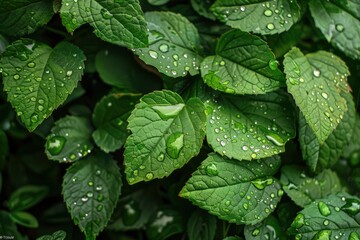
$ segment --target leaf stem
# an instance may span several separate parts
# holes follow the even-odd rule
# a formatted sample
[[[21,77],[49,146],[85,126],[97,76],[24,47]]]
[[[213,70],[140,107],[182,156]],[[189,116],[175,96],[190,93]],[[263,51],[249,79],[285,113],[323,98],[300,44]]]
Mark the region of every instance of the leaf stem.
[[[48,31],[64,37],[67,38],[68,38],[68,34],[62,31],[48,26],[44,26],[44,29]]]

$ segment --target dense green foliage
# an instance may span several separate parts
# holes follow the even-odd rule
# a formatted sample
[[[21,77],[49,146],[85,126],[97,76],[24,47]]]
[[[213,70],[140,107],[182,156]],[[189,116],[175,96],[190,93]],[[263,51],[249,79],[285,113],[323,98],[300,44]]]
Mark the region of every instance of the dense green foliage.
[[[360,97],[360,0],[16,0],[10,1],[0,0],[0,201],[0,239],[72,239],[77,240],[116,239],[264,240],[360,240],[360,133],[359,101]]]

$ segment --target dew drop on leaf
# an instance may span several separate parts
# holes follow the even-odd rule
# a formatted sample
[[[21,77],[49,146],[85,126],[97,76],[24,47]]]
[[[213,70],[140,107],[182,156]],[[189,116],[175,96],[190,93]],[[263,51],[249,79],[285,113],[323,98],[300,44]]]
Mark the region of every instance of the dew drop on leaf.
[[[291,227],[298,229],[302,227],[303,226],[305,221],[304,216],[302,213],[299,213],[295,218],[291,225]]]
[[[158,53],[152,50],[149,50],[149,53],[150,57],[154,58],[152,59],[157,59],[158,57]]]
[[[80,199],[84,202],[87,202],[88,201],[88,197],[83,197]]]
[[[18,74],[16,74],[12,77],[16,80],[20,79],[20,75]]]
[[[261,190],[265,188],[267,186],[271,185],[273,183],[273,179],[271,178],[267,178],[269,179],[256,179],[250,182],[258,189]]]
[[[37,118],[39,118],[37,114],[33,114],[30,119],[32,123],[34,123],[38,122],[39,119]]]
[[[255,228],[252,232],[252,236],[255,236],[259,235],[260,231],[260,230],[256,228],[256,230]]]
[[[46,143],[46,147],[48,151],[51,155],[59,155],[62,150],[66,142],[66,138],[65,138],[61,136],[54,136],[50,138],[49,138]]]
[[[321,201],[318,204],[318,208],[320,212],[323,216],[329,216],[331,213],[331,211],[328,205],[325,203]]]
[[[268,64],[269,68],[272,70],[277,70],[278,68],[278,66],[279,62],[277,60],[273,59],[271,59]]]
[[[272,30],[275,28],[274,24],[272,23],[268,23],[270,24],[267,24],[266,28],[267,26],[267,29]]]
[[[98,212],[102,211],[103,207],[102,203],[101,205],[100,203],[97,207],[97,211],[100,211]]]
[[[313,70],[313,75],[316,77],[320,77],[321,74],[320,70],[316,69]]]
[[[71,76],[73,72],[70,70],[66,72],[66,74],[69,78]]]
[[[164,35],[161,33],[155,30],[151,30],[149,36],[149,45],[151,45],[164,38]]]
[[[169,46],[166,44],[162,44],[159,46],[159,50],[164,53],[165,53],[169,51]]]
[[[268,17],[269,17],[274,13],[269,9],[268,9],[264,11],[264,15]]]
[[[346,204],[340,208],[342,209],[342,210],[354,216],[357,215],[360,211],[360,202],[358,200],[354,199],[346,199]]]
[[[331,232],[332,234],[331,230],[323,230],[319,232],[318,232],[312,240],[330,240]]]
[[[145,175],[146,179],[151,180],[153,179],[154,175],[152,172],[150,172]]]
[[[166,120],[166,119],[175,117],[185,106],[185,104],[181,103],[173,105],[156,105],[152,107],[160,116],[161,117]]]
[[[168,138],[166,142],[166,151],[169,156],[174,159],[178,158],[180,152],[183,147],[184,141],[184,136],[181,132],[177,132],[172,134],[171,134]]]
[[[266,138],[273,143],[278,146],[283,146],[285,145],[285,141],[277,134],[272,132],[270,132],[266,134]]]
[[[346,29],[345,28],[342,24],[336,24],[336,26],[335,27],[338,32],[342,32]]]
[[[30,68],[33,68],[37,65],[33,62],[30,62],[26,65]]]
[[[205,167],[205,169],[206,173],[210,176],[217,176],[219,174],[216,164],[212,163],[211,163],[209,164]]]

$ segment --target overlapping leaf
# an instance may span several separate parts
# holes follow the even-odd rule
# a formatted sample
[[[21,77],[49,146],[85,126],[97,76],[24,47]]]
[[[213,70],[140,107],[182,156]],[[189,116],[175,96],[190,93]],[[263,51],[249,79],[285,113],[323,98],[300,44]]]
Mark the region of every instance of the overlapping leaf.
[[[129,0],[125,1],[111,0],[62,0],[62,6],[60,12],[63,24],[70,33],[84,24],[89,23],[94,29],[94,33],[100,38],[111,43],[124,46],[131,48],[141,47],[145,47],[147,43],[146,23],[138,0]]]
[[[284,166],[282,169],[282,174],[280,180],[284,190],[289,197],[299,206],[303,207],[318,199],[324,198],[331,194],[335,194],[342,191],[342,186],[338,177],[336,173],[331,170],[327,169],[323,171],[314,177],[313,178],[306,175],[305,171],[303,170],[301,166],[292,165],[290,166]]]
[[[287,80],[288,92],[292,94],[298,107],[299,107],[307,123],[313,131],[319,143],[323,144],[328,137],[342,120],[347,109],[346,99],[342,97],[341,92],[345,93],[349,92],[349,88],[347,84],[347,78],[349,71],[346,65],[342,60],[330,53],[322,51],[305,55],[297,48],[293,48],[290,52],[285,55],[284,65]]]
[[[31,33],[41,26],[46,24],[52,17],[54,13],[52,1],[44,0],[29,0],[13,1],[1,0],[0,3],[1,6],[0,11],[0,32],[9,35],[13,35],[17,36],[26,35]]]
[[[291,1],[283,0],[275,0],[271,1],[261,0],[218,0],[212,5],[211,9],[219,20],[234,28],[238,28],[245,31],[263,34],[273,34],[282,32],[287,30],[300,19],[300,8],[296,0]]]
[[[283,193],[277,180],[271,177],[277,170],[281,162],[278,157],[267,158],[263,160],[250,161],[237,161],[224,158],[216,154],[210,154],[188,181],[179,194],[180,196],[188,199],[195,204],[224,220],[234,223],[241,224],[256,224],[266,218],[276,207]]]
[[[272,52],[265,42],[258,37],[239,30],[232,30],[222,35],[219,40],[216,49],[216,55],[205,58],[201,65],[201,74],[205,83],[214,89],[233,94],[260,94],[272,91],[277,89],[284,84],[285,80],[283,74],[278,68],[278,64]]]
[[[128,120],[129,122],[128,128],[133,132],[128,138],[125,144],[125,171],[127,179],[130,184],[134,184],[141,181],[149,181],[155,178],[162,178],[169,175],[174,170],[180,168],[192,158],[199,153],[205,133],[204,129],[206,120],[204,104],[197,98],[191,98],[185,103],[181,97],[176,93],[166,90],[162,91],[156,91],[142,97],[140,103],[136,105],[134,110]]]
[[[85,233],[86,239],[95,239],[98,234],[103,230],[109,220],[118,200],[121,190],[122,183],[119,169],[115,161],[110,156],[103,153],[97,153],[93,155],[90,155],[86,158],[76,162],[68,169],[64,177],[63,188],[63,192],[64,200],[75,224],[79,226],[80,230]]]
[[[12,105],[29,131],[33,131],[46,118],[51,115],[53,111],[63,103],[71,93],[77,85],[83,73],[85,56],[79,48],[67,42],[61,42],[53,49],[42,43],[28,39],[22,39],[15,42],[7,47],[0,60],[0,72],[2,73],[4,84],[4,89],[8,95],[8,100]]]
[[[54,127],[51,129],[51,133],[47,136],[47,140],[45,146],[45,151],[49,159],[54,160],[61,162],[72,162],[77,160],[89,154],[93,148],[93,144],[91,140],[92,128],[91,123],[85,118],[72,116],[68,116],[61,119],[56,122]]]
[[[216,18],[214,14],[210,11],[210,7],[214,2],[214,0],[191,0],[191,4],[194,10],[200,15],[204,17],[208,18],[212,20],[215,20]]]
[[[51,235],[45,235],[38,238],[35,240],[65,240],[66,238],[66,233],[67,232],[60,230],[55,232]]]
[[[355,59],[360,59],[360,2],[356,0],[341,1],[333,0],[311,0],[309,4],[311,14],[315,21],[316,26],[321,30],[328,42],[330,42],[342,51],[347,55]]]
[[[206,104],[208,111],[206,130],[207,141],[215,151],[230,158],[241,160],[243,159],[248,160],[262,158],[272,156],[284,151],[286,142],[295,136],[294,111],[286,94],[279,92],[273,92],[265,95],[251,96],[242,96],[222,95]]]
[[[190,240],[213,240],[215,237],[217,227],[216,222],[217,224],[217,220],[216,217],[207,213],[202,210],[199,209],[192,213],[188,221],[187,226],[187,232],[189,239]]]
[[[246,225],[244,229],[244,233],[246,240],[261,240],[265,239],[270,240],[287,240],[286,236],[283,231],[279,222],[272,214],[263,221],[255,225]]]
[[[144,62],[157,68],[158,71],[170,77],[178,77],[187,75],[189,73],[193,75],[197,74],[202,57],[199,55],[200,49],[200,38],[197,30],[191,22],[181,15],[170,12],[146,12],[145,17],[148,24],[149,34],[149,48],[134,49],[135,52]]]
[[[291,225],[289,232],[295,235],[295,239],[310,240],[335,239],[355,240],[360,238],[360,198],[344,193],[335,195],[330,195],[329,197],[315,201],[305,207],[296,217]]]

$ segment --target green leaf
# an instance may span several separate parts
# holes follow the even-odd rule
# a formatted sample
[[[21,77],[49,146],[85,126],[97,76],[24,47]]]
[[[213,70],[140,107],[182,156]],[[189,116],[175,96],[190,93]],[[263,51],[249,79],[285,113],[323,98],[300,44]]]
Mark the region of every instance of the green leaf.
[[[280,92],[273,92],[265,95],[247,96],[220,95],[219,97],[207,102],[206,106],[208,113],[207,117],[206,134],[207,141],[215,151],[230,158],[241,160],[249,160],[267,157],[278,154],[285,151],[285,145],[287,141],[295,136],[294,111],[289,101],[288,95]]]
[[[180,196],[188,199],[197,205],[224,220],[238,224],[256,224],[266,218],[276,207],[283,193],[277,180],[271,177],[277,170],[281,162],[278,157],[267,158],[263,160],[250,161],[236,161],[224,158],[215,154],[210,154],[187,182],[179,194]]]
[[[132,53],[122,48],[109,48],[108,50],[100,51],[96,56],[95,62],[96,68],[101,78],[105,83],[120,89],[124,89],[130,92],[138,92],[147,93],[157,89],[161,89],[162,84],[158,76],[154,74],[149,74],[149,71],[141,67],[135,60]]]
[[[300,14],[300,8],[296,0],[291,1],[283,0],[275,0],[271,1],[261,0],[218,0],[212,5],[211,9],[217,18],[221,21],[234,28],[238,28],[244,31],[249,31],[262,34],[262,35],[279,33],[288,30],[295,23],[299,20]]]
[[[52,17],[54,13],[53,8],[52,1],[44,0],[32,0],[10,1],[6,1],[1,1],[0,16],[0,32],[8,35],[12,35],[17,36],[26,35],[32,33],[40,27],[46,24]]]
[[[0,130],[0,164],[3,160],[4,161],[7,156],[9,152],[9,146],[7,136],[5,132],[1,129]]]
[[[99,232],[101,232],[107,224],[116,205],[120,194],[122,185],[120,171],[115,161],[109,155],[99,152],[76,162],[69,168],[68,168],[64,177],[63,188],[63,192],[64,200],[75,224],[79,226],[80,230],[85,233],[87,239],[95,239]]]
[[[206,84],[217,90],[233,94],[261,94],[275,90],[284,84],[285,81],[282,73],[278,68],[278,63],[275,59],[274,55],[266,43],[258,37],[239,30],[231,30],[222,35],[218,42],[216,49],[216,55],[205,58],[201,65],[201,74]]]
[[[8,206],[9,208],[12,212],[25,210],[35,205],[41,201],[47,196],[49,188],[42,186],[31,185],[27,185],[17,189],[17,190],[12,193],[9,199]]]
[[[17,211],[15,212],[11,212],[10,214],[10,218],[16,223],[25,227],[30,228],[38,228],[39,226],[39,224],[36,218],[36,217],[31,214],[26,212]]]
[[[355,123],[352,130],[351,131],[351,137],[349,141],[347,146],[344,149],[342,155],[347,158],[352,158],[352,155],[358,155],[360,151],[360,115],[358,114],[356,114],[355,119]]]
[[[140,103],[136,105],[134,110],[128,120],[129,124],[128,129],[132,131],[125,144],[125,171],[127,179],[130,184],[134,184],[141,181],[149,181],[155,178],[162,178],[169,175],[175,170],[180,168],[192,158],[198,154],[203,143],[205,124],[206,118],[204,104],[197,98],[191,98],[185,103],[181,97],[176,93],[166,90],[162,91],[158,91],[148,94],[141,98]]]
[[[162,207],[164,208],[160,208],[150,219],[152,220],[146,225],[146,234],[149,240],[162,240],[169,239],[170,236],[183,232],[185,229],[185,220],[182,212],[175,209],[168,208]]]
[[[60,230],[55,232],[51,235],[45,235],[38,238],[35,240],[65,240],[66,238],[66,233],[67,232]]]
[[[148,24],[149,34],[149,48],[134,49],[135,52],[145,63],[156,67],[159,72],[171,77],[175,77],[186,76],[187,74],[194,75],[198,74],[198,71],[202,58],[199,54],[200,50],[200,38],[197,30],[191,22],[181,15],[170,12],[146,12],[145,17]]]
[[[336,236],[340,239],[344,239],[355,240],[360,238],[359,231],[360,233],[360,198],[344,193],[336,195],[330,195],[329,197],[315,201],[305,207],[297,216],[294,220],[289,229],[289,232],[294,235],[296,234],[296,239],[308,240],[337,239]]]
[[[226,237],[222,240],[241,240],[243,239],[237,236],[229,236],[227,237]]]
[[[0,54],[2,54],[6,49],[6,48],[8,45],[9,44],[6,38],[0,34]]]
[[[286,193],[298,206],[303,207],[318,199],[324,198],[331,194],[335,194],[342,191],[342,186],[338,177],[336,173],[331,170],[326,169],[314,177],[307,176],[305,172],[301,166],[291,165],[287,165],[282,168],[282,173],[280,181],[283,186],[283,188]]]
[[[345,93],[349,92],[349,88],[347,84],[347,78],[349,71],[345,63],[339,58],[328,52],[322,51],[305,55],[297,48],[293,48],[290,52],[285,55],[284,65],[287,80],[288,92],[292,94],[298,107],[304,116],[306,121],[316,136],[320,144],[323,144],[328,137],[342,120],[347,108],[346,99],[341,96],[341,91]]]
[[[12,105],[29,131],[33,131],[46,118],[51,115],[54,110],[62,104],[77,85],[82,76],[85,57],[79,48],[67,42],[61,42],[53,49],[42,43],[28,39],[23,39],[14,42],[7,47],[0,60],[0,72],[2,72],[4,84],[4,89],[8,94],[8,100]]]
[[[84,24],[89,23],[94,29],[94,33],[103,40],[115,44],[125,46],[130,48],[145,47],[148,42],[146,31],[146,23],[138,0],[110,0],[83,0],[79,1],[67,0],[62,0],[62,6],[60,12],[61,19],[63,24],[70,33]]]
[[[348,109],[345,113],[342,120],[338,125],[336,129],[330,134],[323,144],[320,144],[313,131],[307,123],[303,115],[300,113],[299,120],[299,139],[303,157],[307,164],[313,172],[318,171],[325,168],[329,168],[333,166],[338,160],[342,153],[344,148],[349,142],[351,138],[355,124],[356,114],[354,103],[351,94],[341,94],[342,97],[346,99],[347,103]]]
[[[12,220],[9,213],[2,210],[0,210],[0,233],[9,236],[14,236],[14,239],[19,240],[25,239],[19,232],[16,225]]]
[[[216,20],[216,18],[214,14],[210,11],[210,7],[214,2],[214,0],[191,0],[191,4],[194,10],[200,15],[204,17],[208,18],[212,20]]]
[[[189,239],[190,240],[212,240],[215,238],[216,228],[216,217],[209,215],[209,214],[198,209],[198,210],[194,211],[190,217],[187,224],[187,232]]]
[[[61,162],[72,162],[77,160],[89,154],[93,148],[93,144],[91,140],[92,127],[88,119],[80,117],[71,116],[67,116],[55,122],[55,126],[51,130],[51,134],[48,135],[46,139],[45,150],[46,155],[49,159],[54,160]]]
[[[169,2],[171,0],[147,0],[151,5],[158,6],[163,5]]]
[[[96,105],[93,114],[93,122],[95,126],[96,130],[92,134],[93,138],[95,142],[103,151],[107,152],[112,152],[121,148],[125,142],[126,138],[128,137],[127,124],[127,119],[133,109],[134,104],[139,100],[140,96],[131,94],[111,94],[102,98]]]
[[[246,225],[244,229],[244,234],[246,238],[246,240],[261,240],[265,239],[270,240],[287,240],[286,236],[281,228],[281,226],[278,220],[273,216],[271,215],[268,217],[262,222],[255,225]]]
[[[327,40],[329,42],[350,57],[354,59],[360,59],[360,1],[347,1],[325,0],[310,0],[309,6],[311,14],[314,19],[316,27],[319,28]]]

